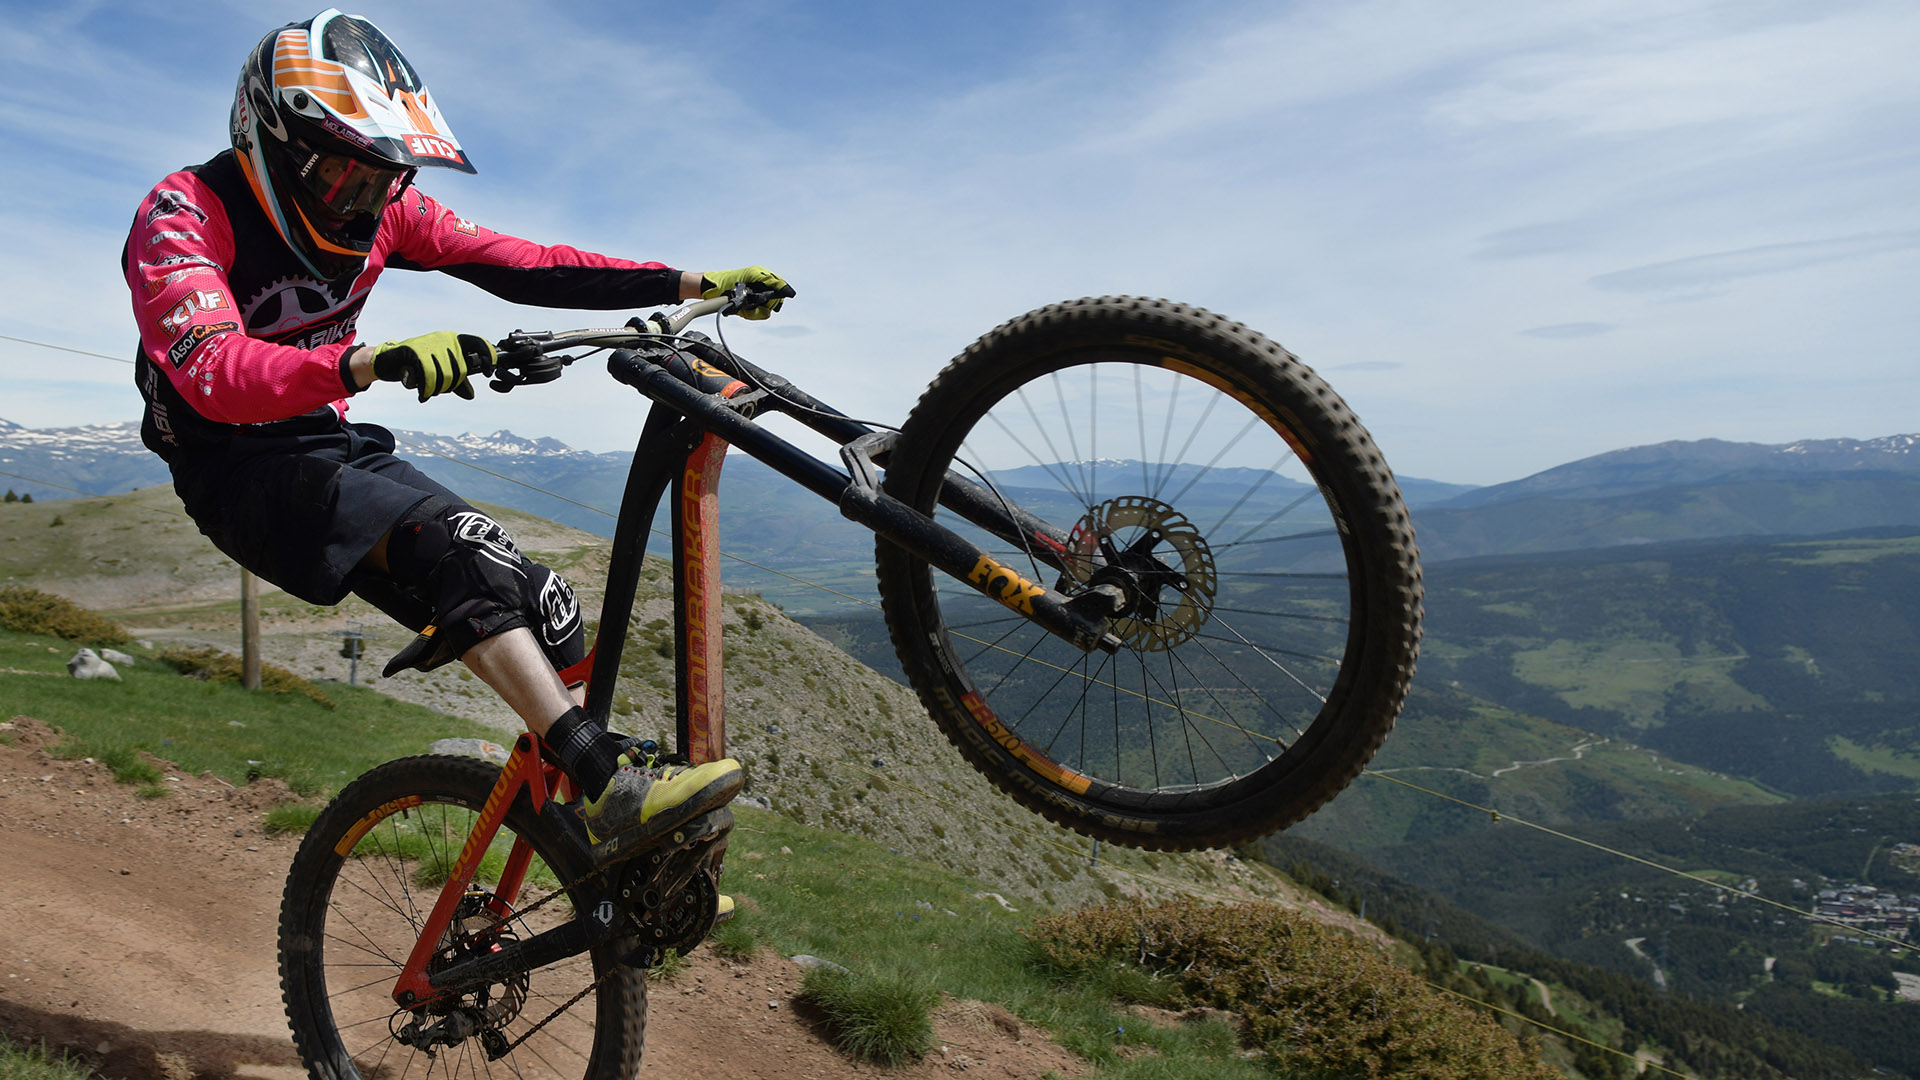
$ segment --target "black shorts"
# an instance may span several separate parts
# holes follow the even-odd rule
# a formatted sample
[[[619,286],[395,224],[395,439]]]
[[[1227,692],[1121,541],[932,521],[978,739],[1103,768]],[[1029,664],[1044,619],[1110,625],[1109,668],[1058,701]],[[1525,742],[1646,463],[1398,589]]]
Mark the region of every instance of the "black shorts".
[[[417,632],[429,622],[432,608],[384,578],[358,570],[362,559],[408,510],[433,494],[458,501],[458,496],[393,454],[394,435],[378,425],[341,423],[336,430],[312,434],[232,439],[225,448],[182,450],[171,462],[175,488],[192,519],[222,552],[267,581],[308,603],[332,607],[354,591]]]

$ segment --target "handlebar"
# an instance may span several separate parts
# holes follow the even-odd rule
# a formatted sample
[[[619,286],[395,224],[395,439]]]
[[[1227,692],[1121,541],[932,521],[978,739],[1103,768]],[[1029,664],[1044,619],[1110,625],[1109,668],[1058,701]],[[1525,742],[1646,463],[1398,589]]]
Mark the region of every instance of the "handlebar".
[[[554,381],[576,357],[551,355],[572,348],[640,349],[678,337],[689,324],[707,315],[727,315],[797,295],[790,285],[778,290],[763,289],[741,282],[719,297],[698,301],[675,310],[632,319],[624,327],[555,331],[516,331],[498,342],[490,387],[504,393],[516,386]]]

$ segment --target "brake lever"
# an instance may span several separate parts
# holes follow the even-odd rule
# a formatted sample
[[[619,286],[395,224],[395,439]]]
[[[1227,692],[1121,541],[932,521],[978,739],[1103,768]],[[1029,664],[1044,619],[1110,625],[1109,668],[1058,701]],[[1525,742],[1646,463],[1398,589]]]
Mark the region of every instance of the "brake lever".
[[[549,382],[559,379],[564,367],[574,359],[569,356],[548,356],[545,351],[545,343],[552,341],[553,335],[550,331],[527,332],[517,330],[497,344],[495,362],[489,387],[497,392],[507,393],[517,386]]]
[[[766,306],[781,299],[791,298],[797,295],[791,284],[777,290],[757,288],[747,282],[739,282],[727,292],[728,302],[717,314],[723,315],[736,314],[742,309]]]

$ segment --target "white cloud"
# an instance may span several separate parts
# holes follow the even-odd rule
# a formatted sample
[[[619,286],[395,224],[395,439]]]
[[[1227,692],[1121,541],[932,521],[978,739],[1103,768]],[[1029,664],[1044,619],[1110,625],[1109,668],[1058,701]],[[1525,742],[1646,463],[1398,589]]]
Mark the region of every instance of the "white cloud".
[[[1488,483],[1638,439],[1874,435],[1912,425],[1910,299],[1920,268],[1893,254],[1918,227],[1911,196],[1920,173],[1906,128],[1920,101],[1910,70],[1920,9],[1890,4],[1359,1],[1157,7],[1149,20],[1090,5],[1008,45],[990,67],[955,66],[914,9],[875,23],[794,40],[799,11],[775,6],[712,23],[657,7],[422,4],[371,12],[419,65],[482,172],[422,182],[466,217],[532,238],[701,269],[761,262],[792,278],[801,294],[772,324],[728,328],[736,345],[846,411],[897,421],[941,364],[994,324],[1047,301],[1108,292],[1164,295],[1205,305],[1265,331],[1332,375],[1404,474]],[[0,87],[0,219],[17,253],[0,271],[1,332],[118,353],[132,340],[113,257],[138,197],[165,172],[221,148],[233,70],[267,25],[236,0],[228,9],[181,11],[121,41],[104,28],[141,17],[120,3],[78,19],[0,17],[0,55],[16,74]],[[555,384],[459,404],[363,394],[354,416],[412,428],[515,430],[602,451],[630,446],[640,410],[590,371]],[[517,309],[441,276],[392,273],[380,283],[361,325],[372,341],[443,326],[486,332],[619,321],[608,314]],[[0,347],[1,417],[39,426],[12,374],[47,365]],[[1637,394],[1614,395],[1622,370],[1583,361],[1623,353]],[[1876,390],[1851,406],[1825,388],[1858,377]],[[86,73],[56,86],[44,76],[64,52]],[[117,398],[98,415],[61,422],[130,417]],[[841,86],[816,108],[814,81]],[[1813,349],[1830,359],[1818,374],[1802,362]]]

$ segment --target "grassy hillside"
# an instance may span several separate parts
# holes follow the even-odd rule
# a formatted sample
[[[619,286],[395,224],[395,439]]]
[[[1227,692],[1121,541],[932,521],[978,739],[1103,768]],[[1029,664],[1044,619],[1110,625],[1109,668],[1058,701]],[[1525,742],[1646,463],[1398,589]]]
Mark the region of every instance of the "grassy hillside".
[[[754,781],[749,795],[770,800],[775,815],[747,816],[729,884],[769,916],[761,934],[784,951],[836,951],[875,971],[902,965],[933,971],[958,994],[1002,978],[1003,974],[926,964],[929,941],[945,944],[946,934],[882,946],[873,930],[894,909],[903,925],[926,908],[905,909],[904,893],[962,917],[997,918],[972,894],[998,891],[1027,913],[1119,897],[1156,899],[1194,891],[1217,899],[1270,898],[1308,909],[1317,907],[1284,880],[1230,855],[1156,856],[1101,850],[1032,818],[986,788],[933,732],[903,688],[864,669],[754,596],[734,596],[726,602],[734,742]],[[250,772],[278,772],[305,788],[333,787],[359,764],[273,757],[283,735],[301,732],[325,753],[350,752],[367,763],[416,750],[431,737],[461,732],[458,721],[345,687],[325,686],[340,704],[330,711],[303,698],[269,702],[225,688],[189,682],[144,662],[121,684],[75,684],[63,676],[67,644],[8,634],[0,640],[0,689],[48,722],[79,730],[93,724],[92,740],[133,737],[141,745],[241,779]],[[1105,980],[1089,988],[1052,985],[1000,996],[1062,1031],[1120,1076],[1147,1075],[1129,1061],[1170,1056],[1180,1038],[1202,1062],[1194,1072],[1155,1071],[1156,1076],[1236,1076],[1244,1063],[1210,1036],[1162,1035],[1148,1025],[1108,1019],[1116,984]],[[660,733],[667,718],[660,645],[666,626],[659,565],[647,583],[618,704],[630,729]],[[343,674],[332,626],[367,614],[351,607],[316,612],[269,597],[269,659]],[[122,608],[176,639],[219,637],[231,623],[231,602]],[[1426,750],[1446,749],[1457,730],[1491,722],[1469,698],[1434,698],[1432,722],[1416,729]],[[1488,974],[1428,968],[1428,979],[1455,991],[1517,1006],[1516,992]],[[1567,765],[1559,762],[1519,767],[1497,754],[1459,756],[1462,767],[1530,781]],[[1599,1005],[1579,1025],[1626,1052],[1645,1044]],[[153,526],[152,549],[190,559],[199,537],[181,524]],[[539,541],[579,567],[593,563],[595,549],[556,529]],[[443,702],[476,704],[485,697],[452,668],[437,673]],[[1547,1052],[1569,1075],[1604,1076],[1592,1060],[1577,1066],[1576,1045],[1553,1040]],[[899,885],[909,863],[962,875],[954,884]],[[821,918],[819,897],[841,893],[873,911]],[[1524,741],[1525,722],[1509,744],[1549,758],[1568,731]],[[777,874],[769,864],[780,847],[824,855]],[[1013,944],[985,940],[944,955],[1017,956]],[[1627,771],[1633,754],[1614,762],[1589,747],[1573,765]],[[143,727],[127,730],[124,694],[136,694]],[[756,830],[781,841],[753,847]],[[109,536],[116,525],[105,515],[96,524]],[[1358,926],[1349,914],[1323,916]],[[1770,1075],[1723,1070],[1708,1075]]]
[[[1441,564],[1428,571],[1428,635],[1422,658],[1423,676],[1516,709],[1635,742],[1675,757],[1798,795],[1910,790],[1920,777],[1920,620],[1920,534],[1907,530],[1796,541],[1702,543]]]
[[[734,594],[723,612],[728,651],[724,674],[731,750],[748,770],[749,794],[802,823],[849,832],[950,867],[1019,902],[1065,907],[1118,896],[1167,897],[1191,887],[1252,896],[1245,866],[1218,854],[1168,855],[1102,848],[1096,861],[1092,842],[1035,817],[1002,796],[965,764],[926,718],[910,691],[860,665],[755,595]],[[153,488],[121,498],[0,507],[0,537],[57,534],[60,539],[0,545],[0,581],[34,585],[102,608],[155,646],[206,643],[238,653],[238,570],[197,533],[168,488]],[[349,662],[340,656],[341,630],[357,625],[368,635],[357,679],[384,694],[484,725],[498,734],[518,730],[518,721],[462,665],[377,679],[378,667],[413,636],[358,599],[320,610],[266,587],[262,595],[263,657],[328,687],[347,681]],[[671,743],[673,694],[666,649],[671,604],[666,564],[648,561],[615,700],[615,727]],[[490,507],[531,555],[561,569],[576,585],[590,620],[598,613],[606,555],[602,539],[513,511]],[[161,565],[177,576],[172,587],[156,594],[149,581]],[[57,697],[42,720],[60,725]],[[418,740],[386,757],[423,748]]]

